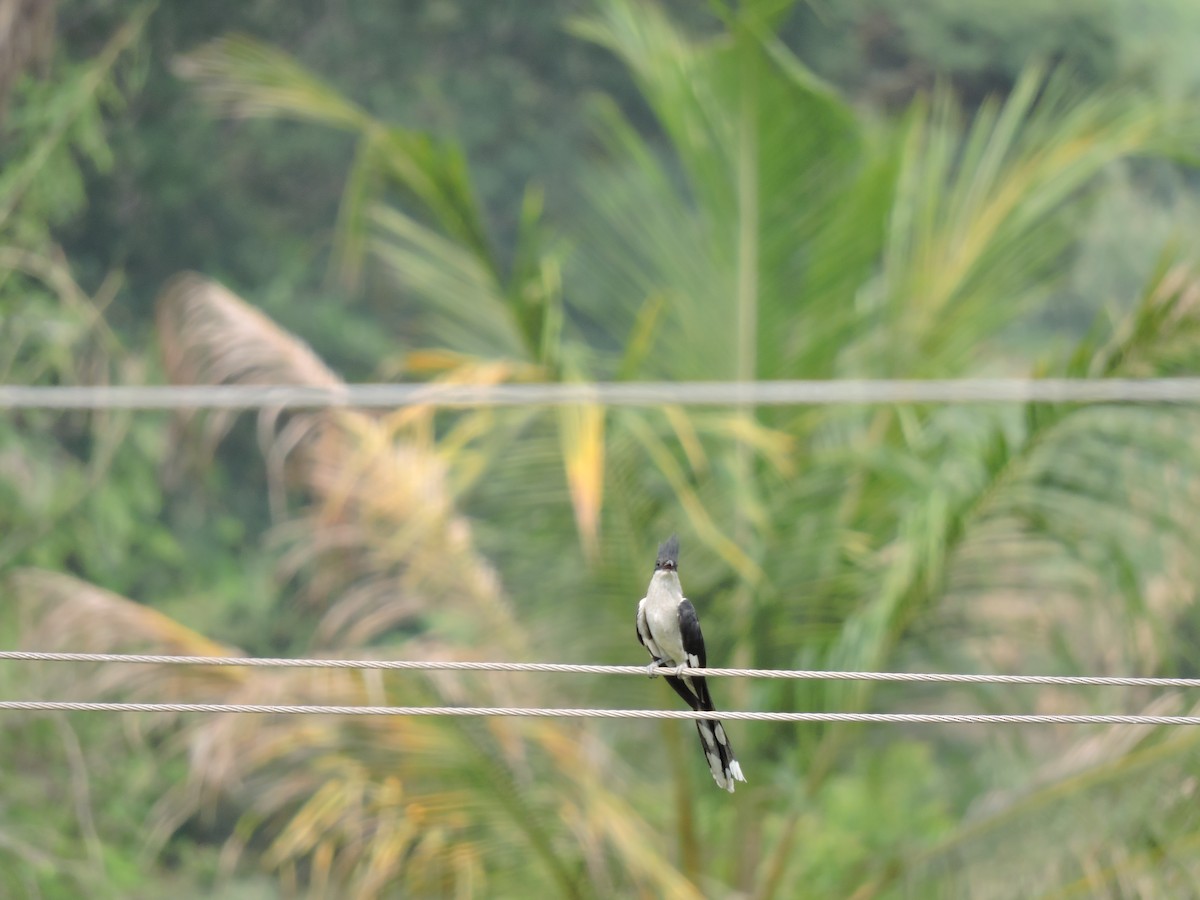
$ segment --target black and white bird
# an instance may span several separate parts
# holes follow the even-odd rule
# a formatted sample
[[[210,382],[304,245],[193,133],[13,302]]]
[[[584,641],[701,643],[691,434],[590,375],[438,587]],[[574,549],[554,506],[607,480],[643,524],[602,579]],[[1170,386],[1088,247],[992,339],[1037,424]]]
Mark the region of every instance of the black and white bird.
[[[683,666],[694,670],[706,667],[706,654],[702,633],[694,606],[683,594],[678,574],[679,540],[673,535],[660,545],[653,575],[645,597],[638,604],[636,623],[638,639],[654,659],[647,669],[651,677],[656,677],[658,668]],[[740,765],[735,758],[722,724],[717,718],[695,720],[709,768],[718,786],[732,793],[735,789],[735,781],[745,781]],[[705,677],[689,675],[665,675],[668,683],[693,710],[715,711]]]

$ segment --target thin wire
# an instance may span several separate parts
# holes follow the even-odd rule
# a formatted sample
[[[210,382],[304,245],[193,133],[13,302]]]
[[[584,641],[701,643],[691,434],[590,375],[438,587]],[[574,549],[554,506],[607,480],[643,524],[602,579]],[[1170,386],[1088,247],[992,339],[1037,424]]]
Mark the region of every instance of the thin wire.
[[[227,666],[279,668],[306,668],[559,673],[607,675],[648,675],[646,666],[464,661],[321,659],[189,656],[31,651],[0,651],[0,661],[30,661]],[[1164,677],[1072,676],[928,673],[715,668],[704,668],[705,677],[741,677],[771,679],[831,680],[946,683],[1200,688],[1200,679]],[[687,669],[659,668],[658,674],[683,674]]]
[[[369,716],[588,718],[669,719],[706,719],[716,717],[732,721],[841,722],[906,724],[1092,724],[1152,725],[1200,725],[1200,716],[1112,715],[854,713],[722,711],[716,713],[690,710],[560,708],[464,707],[419,707],[162,703],[45,701],[0,701],[0,711],[137,712],[166,713],[230,713],[288,715],[295,714]]]
[[[796,405],[929,403],[1200,402],[1200,377],[1136,379],[1037,379],[1015,378],[931,380],[863,380],[857,379],[733,382],[633,382],[464,385],[460,384],[352,384],[330,389],[296,385],[85,386],[0,385],[0,408],[173,410],[180,409],[286,409],[335,407],[396,408],[417,405],[447,407],[550,406],[598,403],[607,406],[706,405]]]

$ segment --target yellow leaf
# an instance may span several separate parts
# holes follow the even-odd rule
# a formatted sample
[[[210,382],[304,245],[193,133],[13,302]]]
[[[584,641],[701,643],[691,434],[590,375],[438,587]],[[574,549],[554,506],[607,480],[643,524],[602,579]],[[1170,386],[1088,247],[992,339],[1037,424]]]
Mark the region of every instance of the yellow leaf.
[[[599,405],[563,406],[558,411],[560,440],[562,445],[567,478],[577,528],[585,553],[589,559],[594,559],[598,551],[599,518],[603,500],[605,449],[605,409]]]

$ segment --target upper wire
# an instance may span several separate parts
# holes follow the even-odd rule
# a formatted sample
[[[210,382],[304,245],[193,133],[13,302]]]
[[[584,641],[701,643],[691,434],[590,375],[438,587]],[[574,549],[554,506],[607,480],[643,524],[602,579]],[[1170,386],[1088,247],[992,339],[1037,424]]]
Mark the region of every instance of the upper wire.
[[[285,409],[333,407],[394,408],[423,405],[443,407],[549,406],[588,404],[611,406],[704,405],[728,406],[949,403],[993,403],[1200,402],[1200,377],[1131,379],[996,378],[925,380],[873,380],[859,379],[762,381],[557,383],[480,385],[432,383],[352,384],[331,388],[294,385],[188,385],[46,386],[0,385],[0,408],[173,410],[186,409]]]

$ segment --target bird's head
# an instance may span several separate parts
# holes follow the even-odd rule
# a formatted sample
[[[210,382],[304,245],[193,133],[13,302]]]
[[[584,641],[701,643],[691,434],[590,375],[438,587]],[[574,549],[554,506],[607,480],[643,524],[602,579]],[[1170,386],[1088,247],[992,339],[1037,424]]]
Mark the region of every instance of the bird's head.
[[[673,535],[659,545],[655,568],[656,572],[663,571],[676,572],[678,568],[679,542],[677,535]]]

